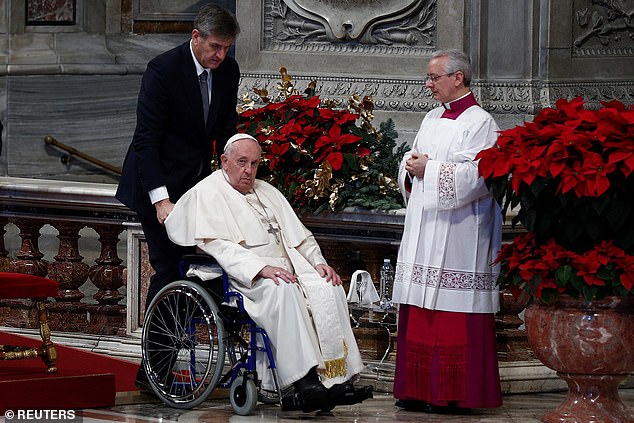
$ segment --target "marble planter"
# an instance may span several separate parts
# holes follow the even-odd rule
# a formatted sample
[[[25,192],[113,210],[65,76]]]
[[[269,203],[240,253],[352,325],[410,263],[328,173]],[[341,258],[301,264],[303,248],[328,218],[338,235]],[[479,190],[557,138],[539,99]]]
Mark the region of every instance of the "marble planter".
[[[586,423],[594,422],[611,423],[621,423],[634,422],[634,413],[619,399],[618,386],[634,369],[634,334],[631,329],[634,315],[634,299],[624,300],[614,297],[591,303],[564,296],[556,304],[549,306],[533,303],[526,309],[525,318],[529,342],[536,356],[543,364],[557,372],[558,376],[566,381],[568,385],[567,398],[557,409],[543,416],[542,421],[551,423],[555,422]]]

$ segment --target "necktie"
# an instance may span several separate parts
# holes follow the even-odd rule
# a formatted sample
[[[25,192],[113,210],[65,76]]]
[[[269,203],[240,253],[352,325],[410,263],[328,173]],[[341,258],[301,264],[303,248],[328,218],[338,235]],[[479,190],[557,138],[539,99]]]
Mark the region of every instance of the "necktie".
[[[207,123],[207,119],[209,110],[209,96],[208,79],[207,72],[205,69],[199,76],[200,88],[203,106],[204,118],[205,124]]]

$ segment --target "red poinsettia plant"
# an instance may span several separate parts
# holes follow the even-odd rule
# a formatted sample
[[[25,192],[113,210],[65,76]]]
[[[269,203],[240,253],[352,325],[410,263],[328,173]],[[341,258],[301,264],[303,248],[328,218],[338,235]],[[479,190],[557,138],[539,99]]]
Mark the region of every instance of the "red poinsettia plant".
[[[533,297],[546,304],[555,302],[559,295],[566,294],[575,297],[582,297],[589,301],[612,295],[626,297],[634,294],[634,256],[615,246],[612,240],[604,240],[583,253],[578,253],[567,249],[556,242],[552,238],[542,243],[538,243],[534,234],[530,232],[515,238],[512,243],[504,244],[500,251],[496,262],[501,264],[502,271],[499,282],[504,287],[509,288],[515,297],[519,297],[523,291],[527,291]]]
[[[406,150],[405,144],[395,149],[397,135],[392,121],[383,122],[378,131],[371,125],[373,105],[371,97],[360,99],[353,95],[345,106],[333,101],[321,99],[316,93],[316,82],[311,82],[302,94],[296,90],[285,68],[280,68],[282,80],[277,86],[278,94],[271,99],[267,90],[253,89],[259,98],[244,97],[240,108],[238,131],[250,134],[260,142],[264,154],[263,166],[259,175],[282,191],[295,209],[301,212],[309,211],[316,214],[326,210],[335,211],[354,206],[385,210],[403,207],[396,179],[398,164]]]
[[[581,98],[569,100],[559,99],[553,108],[546,108],[538,112],[533,121],[501,132],[496,146],[483,151],[478,155],[480,172],[506,213],[510,209],[518,211],[512,223],[521,223],[530,234],[521,236],[501,250],[498,261],[501,265],[500,284],[505,287],[526,289],[537,299],[547,303],[555,301],[558,295],[564,293],[590,300],[612,295],[626,296],[632,294],[632,255],[634,248],[634,211],[631,205],[634,192],[634,106],[627,107],[618,101],[606,102],[597,110],[586,109]]]

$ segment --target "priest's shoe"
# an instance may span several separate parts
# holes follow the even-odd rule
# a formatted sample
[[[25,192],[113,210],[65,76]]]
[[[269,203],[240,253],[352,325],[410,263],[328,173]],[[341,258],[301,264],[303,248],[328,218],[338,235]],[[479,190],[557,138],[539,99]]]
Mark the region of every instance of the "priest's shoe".
[[[467,415],[471,414],[471,409],[459,407],[454,404],[450,404],[445,406],[435,405],[423,401],[413,400],[397,400],[395,404],[398,407],[402,408],[407,411],[424,412],[424,413],[439,414],[462,415]]]

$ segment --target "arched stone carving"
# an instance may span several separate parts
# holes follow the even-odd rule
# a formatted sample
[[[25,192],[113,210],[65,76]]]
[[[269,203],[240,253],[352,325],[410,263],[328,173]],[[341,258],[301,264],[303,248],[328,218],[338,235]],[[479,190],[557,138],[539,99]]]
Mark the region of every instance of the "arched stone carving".
[[[284,50],[383,54],[387,53],[412,54],[419,54],[422,49],[431,51],[435,49],[436,39],[436,0],[265,0],[264,44],[266,48],[274,50]]]

